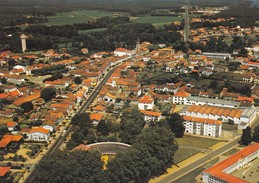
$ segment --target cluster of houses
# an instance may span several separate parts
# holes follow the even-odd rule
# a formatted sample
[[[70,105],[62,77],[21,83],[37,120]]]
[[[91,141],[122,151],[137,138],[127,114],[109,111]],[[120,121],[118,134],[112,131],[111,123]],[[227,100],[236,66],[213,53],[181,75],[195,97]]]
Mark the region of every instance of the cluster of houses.
[[[87,98],[87,94],[110,69],[128,59],[129,50],[118,49],[118,56],[112,56],[107,58],[101,57],[95,58],[95,54],[92,55],[90,60],[87,56],[80,58],[76,57],[72,57],[67,54],[59,54],[50,49],[41,56],[37,55],[14,55],[10,52],[1,52],[0,62],[4,66],[0,69],[1,85],[3,90],[0,94],[0,98],[2,102],[0,110],[1,125],[6,126],[9,132],[8,135],[4,135],[0,141],[0,150],[2,154],[6,153],[19,148],[20,143],[24,141],[49,141],[51,134],[56,132],[60,126],[72,117],[80,107],[83,101]],[[61,78],[54,80],[38,80],[41,76],[34,75],[38,70],[52,67],[56,65],[64,65],[68,72]],[[48,87],[56,89],[56,97],[47,103],[41,96],[42,90]],[[33,108],[29,113],[20,114],[21,106],[27,102],[32,102]],[[99,114],[91,114],[90,118],[96,126],[103,116]],[[10,71],[4,68],[8,65],[8,59],[14,60],[15,64]],[[81,83],[75,83],[75,77],[81,78]],[[35,60],[30,64],[24,64],[24,62],[29,62],[28,58]],[[34,123],[40,123],[35,126]]]
[[[9,120],[3,122],[13,134],[22,135],[25,140],[34,141],[48,141],[51,134],[58,130],[59,126],[71,118],[82,103],[86,99],[87,95],[108,72],[113,68],[113,73],[101,90],[95,102],[91,107],[90,112],[90,117],[94,125],[98,125],[99,122],[107,117],[106,112],[112,103],[117,107],[121,107],[120,102],[129,103],[138,106],[138,108],[144,115],[145,121],[158,121],[163,118],[162,113],[156,106],[156,103],[168,103],[172,105],[172,110],[176,105],[197,106],[205,106],[210,108],[214,107],[218,109],[234,108],[243,112],[231,112],[214,116],[209,113],[207,117],[199,111],[195,113],[186,114],[188,110],[181,112],[184,119],[187,133],[191,133],[216,137],[220,136],[222,123],[232,120],[242,129],[246,127],[254,117],[256,113],[254,109],[248,110],[244,108],[254,106],[254,98],[241,96],[240,94],[228,92],[227,88],[223,88],[220,94],[215,94],[213,90],[209,89],[204,90],[195,88],[195,83],[180,81],[173,83],[143,85],[139,82],[138,77],[142,69],[155,66],[168,73],[172,72],[189,74],[196,73],[200,75],[210,76],[213,72],[224,72],[228,69],[214,64],[216,59],[212,58],[208,55],[200,55],[195,52],[187,60],[184,53],[175,51],[172,47],[166,47],[162,44],[159,49],[149,52],[148,48],[151,44],[147,42],[143,42],[137,46],[135,50],[131,51],[124,48],[118,48],[111,53],[103,52],[94,53],[89,57],[84,55],[73,57],[65,53],[57,53],[53,50],[49,50],[41,55],[15,55],[10,52],[2,52],[0,58],[0,62],[3,66],[0,70],[1,81],[4,91],[0,93],[0,99],[10,101],[10,103],[0,105],[0,118],[9,118]],[[13,118],[18,115],[17,111],[24,102],[32,102],[33,106],[33,110],[29,113],[24,115],[29,116],[30,122],[41,121],[41,125],[36,127],[26,128],[21,125],[26,119],[18,116],[19,122],[15,122]],[[37,80],[42,76],[36,76],[37,70],[56,67],[55,66],[59,65],[65,66],[68,72],[63,74],[63,78],[43,80]],[[56,89],[57,93],[56,97],[49,102],[45,102],[41,95],[41,91],[47,87],[52,87]],[[8,63],[8,59],[14,60],[15,64],[10,70],[4,69]],[[8,142],[4,140],[2,147],[5,151],[13,141]],[[76,84],[75,80],[78,76],[82,82]],[[83,54],[88,54],[88,49],[82,49]],[[235,114],[236,115],[240,113],[239,117],[230,117]],[[32,84],[27,85],[28,81]]]

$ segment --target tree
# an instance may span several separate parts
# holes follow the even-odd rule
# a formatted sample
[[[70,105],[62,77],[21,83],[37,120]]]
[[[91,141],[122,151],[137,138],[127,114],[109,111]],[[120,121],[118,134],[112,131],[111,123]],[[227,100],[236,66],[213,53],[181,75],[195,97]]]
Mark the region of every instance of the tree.
[[[98,124],[96,130],[97,128],[97,132],[100,132],[103,136],[107,136],[109,133],[108,125],[105,120],[101,120]]]
[[[7,82],[7,80],[4,76],[1,80],[2,85],[3,84],[6,84]]]
[[[251,128],[249,126],[247,127],[246,128],[242,130],[242,133],[241,140],[238,142],[242,145],[246,145],[246,146],[250,144],[251,144],[252,140],[253,140],[251,132]]]
[[[33,110],[33,106],[32,102],[28,101],[23,103],[22,102],[21,107],[24,111],[24,113],[27,113]]]
[[[8,132],[8,129],[6,125],[4,124],[0,124],[0,135],[2,135],[7,132]]]
[[[216,90],[218,86],[219,83],[217,82],[219,81],[213,80],[209,83],[211,84],[207,87],[212,89],[215,90]]]
[[[78,144],[76,143],[71,139],[70,138],[66,144],[66,148],[69,150],[71,150],[78,146]]]
[[[258,125],[254,128],[253,137],[253,141],[258,143],[259,141],[259,125]]]
[[[37,173],[32,181],[33,182],[46,182],[50,183],[63,182],[82,182],[93,183],[98,182],[109,183],[108,178],[102,170],[103,166],[103,162],[101,160],[100,154],[96,153],[97,152],[93,153],[86,151],[74,150],[76,151],[64,152],[60,151],[47,156],[44,156],[37,166]]]
[[[44,88],[41,92],[41,96],[40,97],[44,99],[46,101],[50,101],[51,99],[56,97],[56,90],[55,89],[51,87],[46,87],[48,88]]]
[[[92,125],[92,120],[91,122],[90,117],[88,113],[78,113],[74,115],[71,120],[71,124],[74,125],[75,125],[82,129],[83,128],[90,128],[94,125]]]
[[[84,135],[78,131],[75,131],[71,136],[71,140],[72,140],[78,145],[82,144],[84,140]]]
[[[160,127],[151,127],[145,129],[140,133],[135,142],[132,146],[125,151],[118,154],[116,158],[108,163],[108,172],[111,177],[111,182],[146,182],[148,177],[159,174],[166,169],[167,163],[172,163],[174,154],[178,147],[177,143],[174,140],[174,136],[168,129]]]
[[[75,77],[74,80],[75,84],[79,85],[80,84],[82,83],[82,79],[79,77]]]
[[[177,113],[173,113],[168,120],[170,130],[175,133],[175,137],[183,137],[185,129],[185,127],[183,123],[183,118]]]
[[[8,66],[11,67],[15,66],[16,62],[14,59],[10,58],[9,60],[8,58]]]
[[[122,112],[120,127],[120,132],[119,137],[120,137],[122,142],[132,144],[137,136],[142,130],[145,124],[145,122],[143,114],[138,111],[138,109],[135,109],[135,108],[131,110],[129,109],[124,110],[123,114]]]
[[[249,97],[250,97],[251,93],[251,88],[247,85],[244,86],[240,88],[240,93]]]

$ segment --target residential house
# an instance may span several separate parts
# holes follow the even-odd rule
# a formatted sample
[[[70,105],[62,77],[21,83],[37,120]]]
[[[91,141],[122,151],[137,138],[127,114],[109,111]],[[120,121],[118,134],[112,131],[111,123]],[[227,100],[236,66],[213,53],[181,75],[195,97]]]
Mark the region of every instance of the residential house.
[[[240,95],[241,94],[230,92],[229,93],[227,88],[223,88],[220,94],[220,98],[226,100],[231,100],[236,101]]]
[[[15,127],[19,124],[15,122],[10,121],[12,122],[7,122],[6,125],[9,131],[14,131]]]
[[[7,182],[7,178],[8,179],[11,167],[0,167],[0,182]]]
[[[0,141],[0,152],[1,154],[5,154],[9,152],[16,152],[19,148],[23,138],[23,136],[19,135],[4,135],[2,139]]]
[[[94,126],[98,125],[101,120],[103,119],[104,115],[105,114],[99,113],[91,113],[90,115],[90,119],[92,122]]]
[[[156,122],[161,120],[162,118],[162,113],[160,112],[150,111],[144,110],[140,110],[140,112],[144,114],[144,120],[147,122],[152,121],[156,121]]]
[[[42,127],[38,127],[38,128],[31,129],[28,133],[28,140],[35,141],[48,141],[50,137],[50,130],[46,129]]]
[[[176,93],[175,93],[172,98],[174,104],[185,104],[187,103],[187,99],[190,95],[191,94],[184,91],[180,91]]]
[[[249,73],[243,75],[243,80],[244,82],[248,82],[252,83],[254,81],[255,75],[253,74],[247,74]],[[257,82],[256,80],[255,84]]]
[[[7,81],[8,82],[16,85],[20,85],[24,83],[25,83],[25,79],[21,76],[17,75],[8,75],[7,77],[6,75]]]
[[[145,95],[139,99],[138,102],[138,109],[141,110],[152,110],[154,106],[154,101],[153,97],[152,97],[149,95]]]
[[[123,56],[128,56],[132,55],[132,52],[130,50],[123,48],[117,48],[114,52],[114,56],[120,57]]]

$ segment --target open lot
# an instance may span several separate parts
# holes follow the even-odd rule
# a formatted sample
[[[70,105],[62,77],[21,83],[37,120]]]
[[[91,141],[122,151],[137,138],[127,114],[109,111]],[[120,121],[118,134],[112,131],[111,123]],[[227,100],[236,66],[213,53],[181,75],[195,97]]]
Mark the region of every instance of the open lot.
[[[178,138],[176,139],[180,147],[181,146],[190,146],[199,148],[203,148],[204,149],[209,148],[209,147],[218,143],[221,142],[220,140],[212,139],[201,137],[185,135],[183,138]]]

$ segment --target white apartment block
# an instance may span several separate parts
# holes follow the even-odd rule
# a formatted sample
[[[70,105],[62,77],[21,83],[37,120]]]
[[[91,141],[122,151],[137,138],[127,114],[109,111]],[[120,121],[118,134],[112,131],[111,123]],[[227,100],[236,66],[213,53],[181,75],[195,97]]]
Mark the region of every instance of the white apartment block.
[[[219,137],[221,134],[222,122],[219,120],[214,120],[210,119],[193,117],[189,116],[184,116],[183,118],[184,120],[185,132],[188,133],[199,135],[214,137]]]

